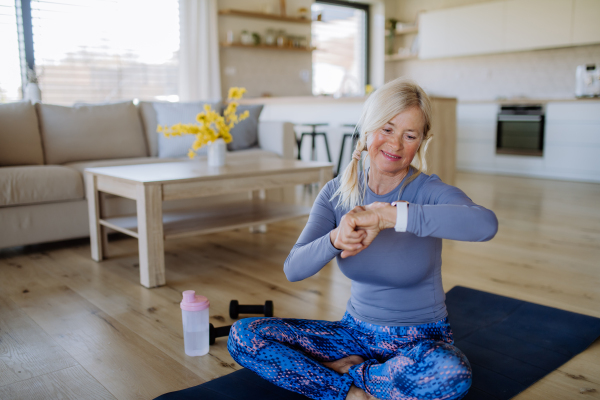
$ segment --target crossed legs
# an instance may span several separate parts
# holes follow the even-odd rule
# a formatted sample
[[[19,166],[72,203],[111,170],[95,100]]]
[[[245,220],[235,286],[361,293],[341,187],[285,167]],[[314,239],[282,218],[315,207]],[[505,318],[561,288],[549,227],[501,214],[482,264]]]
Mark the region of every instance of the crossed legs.
[[[271,318],[246,318],[235,323],[230,333],[228,347],[233,358],[241,365],[255,372],[265,379],[283,388],[300,393],[314,399],[407,399],[411,398],[430,399],[460,399],[467,393],[471,380],[470,366],[462,353],[448,342],[441,341],[434,334],[432,339],[422,335],[431,330],[428,325],[420,325],[412,328],[405,337],[379,332],[374,333],[353,325],[351,319],[346,318],[337,322]]]

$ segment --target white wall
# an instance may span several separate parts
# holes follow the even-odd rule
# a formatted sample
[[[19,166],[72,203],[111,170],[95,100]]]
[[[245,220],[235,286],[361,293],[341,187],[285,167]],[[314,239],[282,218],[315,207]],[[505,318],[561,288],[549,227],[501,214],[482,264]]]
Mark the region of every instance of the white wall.
[[[433,95],[456,97],[460,100],[491,100],[499,98],[525,97],[534,98],[572,98],[575,92],[575,72],[577,64],[600,63],[600,45],[583,46],[544,50],[427,60],[413,60],[397,63],[388,72],[387,80],[399,76],[408,76],[414,79]]]

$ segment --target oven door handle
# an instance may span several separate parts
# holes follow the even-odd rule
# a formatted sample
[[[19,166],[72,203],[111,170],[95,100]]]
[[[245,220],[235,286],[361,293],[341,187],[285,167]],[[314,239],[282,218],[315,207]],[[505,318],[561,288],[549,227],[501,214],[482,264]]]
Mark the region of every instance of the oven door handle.
[[[520,122],[524,121],[529,122],[539,122],[542,120],[542,116],[536,115],[499,115],[498,117],[498,121],[507,122]]]

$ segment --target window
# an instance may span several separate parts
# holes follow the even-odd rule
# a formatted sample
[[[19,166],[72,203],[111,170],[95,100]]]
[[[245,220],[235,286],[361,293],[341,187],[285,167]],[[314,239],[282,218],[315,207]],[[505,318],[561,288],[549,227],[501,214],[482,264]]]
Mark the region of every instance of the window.
[[[313,20],[312,29],[312,45],[318,49],[313,52],[313,94],[356,95],[364,94],[364,89],[367,82],[368,70],[367,64],[368,60],[368,31],[369,9],[368,5],[333,0],[323,1],[317,0],[311,7]]]
[[[21,74],[19,52],[19,47],[16,12],[14,0],[0,0],[0,58],[2,61],[0,63],[0,103],[17,101],[22,98],[21,83]]]
[[[70,105],[76,102],[106,102],[128,100],[133,98],[177,100],[178,86],[179,19],[178,0],[30,0],[34,59],[43,101],[49,103]]]

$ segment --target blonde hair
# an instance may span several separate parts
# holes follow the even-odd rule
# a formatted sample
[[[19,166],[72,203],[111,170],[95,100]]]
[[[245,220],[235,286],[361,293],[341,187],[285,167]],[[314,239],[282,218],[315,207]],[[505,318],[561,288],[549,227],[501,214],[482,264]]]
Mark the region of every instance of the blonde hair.
[[[397,115],[413,107],[418,107],[423,114],[425,122],[422,140],[415,156],[411,163],[412,173],[402,186],[400,191],[421,173],[427,171],[427,167],[425,155],[431,139],[430,129],[431,125],[431,107],[429,98],[422,88],[411,80],[401,77],[389,82],[371,94],[365,103],[360,119],[357,125],[359,136],[355,150],[363,151],[367,150],[367,143],[369,136],[382,127]],[[353,158],[340,179],[340,186],[330,200],[339,196],[337,207],[347,210],[352,210],[355,206],[363,204],[367,183],[366,169],[364,173],[364,182],[362,192],[358,180],[358,165],[359,161]],[[365,167],[366,162],[363,162],[363,170]]]

